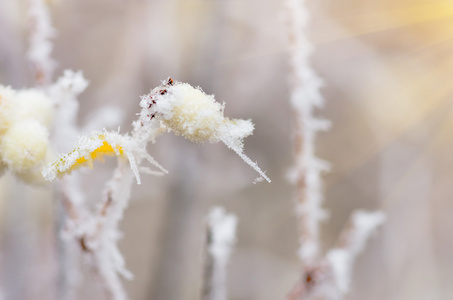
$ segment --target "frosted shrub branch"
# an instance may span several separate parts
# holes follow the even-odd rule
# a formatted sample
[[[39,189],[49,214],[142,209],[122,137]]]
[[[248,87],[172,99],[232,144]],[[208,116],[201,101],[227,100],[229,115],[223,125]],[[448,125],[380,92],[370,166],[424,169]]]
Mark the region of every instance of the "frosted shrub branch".
[[[121,237],[121,233],[119,230],[119,223],[123,216],[124,211],[128,205],[128,201],[130,196],[130,189],[133,177],[129,167],[125,159],[120,159],[112,179],[106,184],[103,199],[96,215],[94,217],[92,222],[96,224],[94,232],[89,235],[83,235],[86,251],[91,253],[93,266],[102,280],[103,286],[107,299],[122,300],[128,299],[121,283],[119,275],[129,279],[133,278],[132,274],[125,268],[125,261],[118,247],[118,241]]]
[[[291,54],[290,59],[292,70],[292,93],[290,102],[293,110],[295,131],[294,144],[294,150],[296,161],[293,179],[296,184],[298,196],[297,203],[297,212],[299,216],[300,247],[299,254],[302,262],[315,261],[319,254],[319,223],[327,215],[321,207],[323,199],[321,173],[329,168],[328,163],[318,158],[315,152],[315,139],[318,131],[329,129],[330,123],[326,120],[317,118],[314,114],[315,108],[322,106],[324,101],[320,92],[322,81],[311,68],[310,59],[313,47],[305,34],[310,16],[303,5],[304,0],[287,0]]]
[[[363,248],[370,233],[384,221],[385,217],[382,212],[368,213],[358,211],[354,213],[349,227],[343,232],[340,244],[337,248],[330,250],[324,258],[320,252],[320,222],[327,216],[321,206],[323,201],[323,191],[322,172],[329,169],[328,163],[318,158],[315,153],[315,140],[318,132],[330,128],[330,122],[326,120],[317,118],[314,114],[315,109],[323,106],[324,100],[320,92],[322,81],[313,70],[310,63],[311,56],[314,47],[308,38],[306,32],[309,21],[309,13],[305,5],[307,0],[286,0],[289,24],[290,62],[292,69],[292,87],[291,102],[294,118],[294,144],[295,166],[291,178],[297,186],[297,203],[296,211],[298,216],[300,248],[298,253],[302,263],[302,275],[286,299],[291,300],[320,299],[333,300],[342,299],[348,291],[354,259]]]
[[[30,31],[28,57],[32,65],[35,76],[35,80],[38,85],[46,85],[51,83],[54,69],[55,69],[56,62],[51,58],[51,54],[53,46],[51,40],[55,35],[56,32],[52,25],[49,11],[47,5],[45,4],[45,0],[28,0],[29,6],[28,17],[29,15]]]
[[[88,218],[90,214],[86,200],[80,184],[80,174],[72,174],[71,176],[67,176],[55,184],[57,188],[56,198],[60,203],[61,209],[58,217],[61,224],[58,230],[61,240],[58,253],[60,266],[59,271],[60,284],[58,297],[63,300],[69,300],[76,299],[76,292],[78,287],[82,281],[82,273],[80,265],[82,249],[80,248],[79,237],[70,230]],[[79,105],[77,97],[87,88],[88,82],[80,71],[76,72],[69,70],[65,70],[62,76],[61,76],[47,88],[48,93],[54,102],[55,110],[52,139],[52,145],[55,151],[67,151],[72,145],[73,141],[80,133],[77,123],[77,117],[79,109]]]
[[[349,291],[351,282],[353,266],[356,258],[364,249],[366,242],[377,228],[382,225],[385,220],[385,215],[381,212],[369,212],[358,210],[353,213],[349,222],[342,232],[336,247],[330,250],[326,253],[325,257],[309,267],[306,267],[301,277],[286,298],[288,300],[322,299],[329,300],[342,300]]]
[[[121,276],[130,279],[133,275],[125,268],[125,261],[117,246],[121,235],[119,224],[128,205],[131,187],[134,177],[137,183],[141,184],[141,173],[159,175],[169,173],[146,151],[147,143],[155,143],[157,138],[165,132],[173,132],[194,142],[222,142],[260,175],[255,181],[271,181],[257,164],[244,154],[244,138],[252,134],[255,125],[249,120],[230,119],[224,116],[224,105],[215,101],[214,96],[205,94],[200,88],[168,79],[149,93],[141,97],[139,119],[133,123],[134,130],[129,134],[106,130],[101,127],[114,124],[122,115],[113,109],[98,112],[84,129],[90,129],[90,133],[82,132],[77,125],[78,103],[77,98],[89,85],[82,73],[66,70],[61,77],[53,82],[53,73],[56,65],[51,56],[52,40],[56,32],[51,23],[50,14],[44,0],[28,0],[29,8],[28,13],[30,29],[28,58],[31,62],[36,88],[17,90],[0,85],[0,176],[7,170],[26,183],[44,185],[46,181],[60,180],[54,185],[63,213],[59,218],[62,222],[61,234],[65,243],[59,251],[60,274],[59,299],[65,300],[77,298],[75,290],[80,280],[79,255],[83,254],[101,282],[106,299],[126,300],[127,296],[121,281]],[[235,237],[236,218],[218,209],[211,213],[209,222],[212,230],[212,243],[208,248],[213,261],[210,299],[218,300],[226,299],[226,265]],[[78,172],[73,172],[82,167],[93,168],[96,160],[101,160],[107,156],[116,157],[118,163],[111,180],[106,183],[103,195],[95,211],[87,200],[80,186]],[[54,152],[65,153],[55,159]],[[112,121],[112,111],[119,118]]]
[[[219,207],[214,207],[209,213],[207,225],[206,256],[204,270],[203,300],[227,300],[227,266],[232,249],[236,240],[236,235],[237,217],[232,214],[227,214],[223,208]]]
[[[91,259],[93,269],[100,278],[108,299],[122,300],[127,298],[119,276],[131,278],[131,274],[125,269],[125,262],[118,248],[117,244],[120,234],[118,227],[128,203],[132,178],[135,177],[137,184],[141,183],[140,172],[162,175],[168,172],[146,151],[147,144],[155,142],[158,136],[165,132],[173,132],[195,142],[223,142],[261,175],[265,179],[270,181],[263,171],[243,153],[243,139],[252,133],[253,125],[250,120],[242,120],[230,119],[223,116],[223,106],[214,100],[214,96],[208,96],[198,88],[194,88],[188,84],[176,82],[169,78],[148,94],[141,97],[139,119],[133,123],[133,130],[130,135],[106,130],[94,131],[87,135],[80,136],[72,151],[66,153],[45,168],[42,173],[45,179],[51,181],[58,177],[65,181],[66,175],[84,166],[93,168],[96,160],[102,159],[106,156],[117,156],[118,166],[111,181],[106,184],[104,195],[97,212],[91,213],[70,196],[66,198],[66,207],[69,218],[66,234],[78,241],[83,253]],[[225,240],[221,238],[214,248],[213,283],[221,291],[225,275],[223,275],[227,254],[222,254],[226,247],[219,247]],[[56,94],[61,94],[67,88],[83,87],[76,73],[65,73],[69,81],[63,79],[51,90]],[[68,94],[68,100],[74,99],[77,89]],[[216,239],[223,236],[216,233]],[[215,225],[216,231],[222,228]],[[226,220],[233,222],[229,216]]]
[[[243,139],[252,134],[254,127],[250,120],[229,119],[223,116],[223,106],[215,101],[214,97],[205,94],[201,89],[193,87],[185,83],[175,82],[170,78],[161,85],[152,90],[150,94],[141,97],[139,119],[132,124],[134,128],[131,135],[121,135],[115,132],[101,131],[92,131],[90,135],[80,137],[74,150],[61,156],[59,160],[48,166],[42,173],[47,180],[52,180],[84,165],[92,166],[95,159],[107,155],[125,155],[128,159],[138,185],[141,181],[139,173],[141,162],[145,160],[162,172],[167,173],[165,169],[156,162],[146,150],[146,146],[148,142],[154,143],[159,135],[165,132],[173,132],[195,142],[203,142],[208,141],[212,143],[221,141],[229,148],[233,150],[263,178],[269,182],[271,181],[260,168],[243,153]]]

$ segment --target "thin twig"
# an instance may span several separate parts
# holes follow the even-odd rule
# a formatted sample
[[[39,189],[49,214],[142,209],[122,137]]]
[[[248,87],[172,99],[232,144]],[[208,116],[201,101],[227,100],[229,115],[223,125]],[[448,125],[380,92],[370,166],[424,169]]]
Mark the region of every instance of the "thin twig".
[[[52,25],[49,10],[44,0],[28,0],[29,6],[29,13],[28,11],[30,28],[29,43],[28,57],[32,65],[35,81],[36,84],[41,86],[50,84],[52,81],[53,73],[56,64],[54,60],[52,59],[51,54],[53,46],[51,40],[55,35],[55,30]]]
[[[291,48],[292,86],[291,104],[293,113],[294,131],[294,155],[296,160],[293,180],[296,184],[297,198],[297,209],[300,245],[299,255],[302,265],[302,273],[300,278],[287,296],[285,300],[301,300],[316,299],[335,300],[342,299],[348,291],[352,267],[355,257],[362,250],[367,239],[372,231],[384,221],[383,213],[369,213],[355,212],[349,227],[343,231],[339,248],[331,249],[324,258],[320,252],[320,222],[326,215],[321,207],[323,199],[321,172],[328,168],[328,164],[316,157],[315,152],[315,139],[318,131],[328,129],[330,125],[328,121],[316,118],[314,114],[315,108],[322,106],[324,101],[320,92],[322,81],[313,70],[310,64],[310,60],[313,46],[307,37],[306,31],[309,20],[309,13],[305,6],[306,0],[287,0],[289,28],[289,40]]]
[[[315,155],[315,139],[318,131],[327,129],[330,123],[325,120],[319,119],[314,116],[314,109],[322,105],[323,101],[320,91],[321,80],[311,68],[310,61],[312,46],[305,33],[308,22],[308,14],[303,5],[304,0],[287,0],[288,12],[289,39],[291,48],[291,63],[292,71],[291,75],[292,85],[291,105],[293,113],[294,131],[294,154],[296,161],[293,180],[296,184],[297,194],[297,208],[299,227],[300,248],[299,255],[303,264],[309,265],[319,259],[319,222],[325,217],[325,213],[321,207],[323,199],[321,173],[329,166]]]

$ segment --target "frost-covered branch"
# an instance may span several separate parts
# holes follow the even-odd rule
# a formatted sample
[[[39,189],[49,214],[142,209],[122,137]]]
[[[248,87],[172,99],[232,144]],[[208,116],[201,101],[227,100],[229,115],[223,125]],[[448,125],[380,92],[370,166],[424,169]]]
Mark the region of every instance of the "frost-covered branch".
[[[353,213],[349,222],[341,234],[337,246],[327,252],[324,258],[304,269],[301,276],[285,299],[288,300],[309,300],[313,299],[334,300],[342,300],[349,291],[351,283],[352,272],[356,257],[362,252],[368,239],[385,220],[385,214],[379,211],[373,212],[369,212],[358,210]]]
[[[227,266],[232,249],[236,239],[236,235],[237,217],[232,214],[227,214],[223,208],[219,207],[214,207],[209,213],[207,226],[206,255],[204,271],[203,300],[227,300]]]
[[[315,139],[318,131],[328,129],[330,124],[327,120],[317,118],[314,114],[315,109],[323,105],[324,101],[320,92],[322,81],[312,69],[310,61],[313,46],[307,37],[306,32],[309,19],[309,15],[304,5],[305,0],[287,0],[289,19],[289,34],[291,51],[290,64],[292,69],[291,78],[292,84],[291,105],[293,110],[294,134],[294,153],[296,161],[292,179],[297,185],[297,211],[299,218],[300,250],[299,255],[303,264],[315,261],[319,255],[319,223],[327,215],[321,207],[323,199],[321,173],[328,169],[328,164],[316,156],[315,149]]]
[[[119,274],[130,279],[131,275],[125,268],[125,262],[118,248],[117,244],[120,234],[118,227],[128,203],[133,176],[139,185],[141,181],[140,173],[163,174],[168,173],[146,150],[148,142],[154,143],[159,135],[167,131],[173,132],[195,142],[223,142],[261,175],[265,180],[270,181],[263,171],[243,153],[243,139],[252,133],[253,125],[250,120],[242,120],[230,119],[223,116],[223,106],[215,101],[213,96],[208,96],[198,88],[194,88],[188,84],[176,82],[169,78],[147,95],[141,97],[139,119],[133,123],[133,132],[129,135],[105,130],[93,131],[87,135],[80,136],[72,151],[66,153],[45,168],[42,173],[45,179],[51,181],[58,177],[66,178],[68,174],[84,166],[93,168],[95,160],[101,160],[106,156],[114,156],[118,158],[118,166],[111,181],[107,183],[102,201],[96,213],[91,213],[86,209],[76,207],[78,203],[67,196],[67,216],[72,216],[65,231],[78,242],[83,252],[91,258],[93,268],[101,280],[108,299],[125,300],[126,296]],[[213,276],[216,289],[222,291],[221,284],[224,280],[223,269],[226,262],[226,255],[218,252],[218,246],[225,240],[219,240],[214,248],[214,263]],[[68,74],[70,78],[77,78],[74,73]],[[154,166],[154,170],[143,164]],[[216,225],[214,231],[222,227]],[[69,84],[70,88],[75,84]]]
[[[243,153],[243,139],[252,134],[254,127],[250,120],[229,119],[223,115],[223,105],[216,102],[213,96],[206,95],[200,88],[195,88],[185,83],[176,82],[169,78],[160,86],[152,90],[150,94],[141,97],[140,105],[141,109],[138,120],[133,123],[134,130],[131,135],[122,135],[116,132],[100,131],[94,131],[89,135],[80,137],[74,150],[61,156],[59,160],[48,166],[43,172],[43,176],[50,181],[83,166],[93,166],[93,161],[106,155],[126,156],[136,179],[137,183],[140,184],[140,167],[143,160],[148,162],[162,172],[168,172],[155,161],[147,151],[146,147],[149,142],[154,143],[159,135],[165,132],[173,132],[195,142],[203,142],[208,141],[212,143],[221,141],[229,148],[233,150],[263,178],[269,182],[271,181],[260,168]]]
[[[224,106],[216,101],[212,95],[205,94],[199,87],[195,88],[186,83],[176,82],[169,78],[159,87],[152,90],[151,93],[142,97],[140,104],[142,108],[139,120],[134,123],[134,134],[139,142],[146,139],[149,134],[147,128],[158,128],[162,131],[171,131],[194,142],[204,142],[208,141],[212,143],[223,142],[227,147],[235,152],[264,179],[270,182],[270,180],[260,168],[243,153],[243,139],[253,133],[254,125],[250,120],[230,119],[224,116]]]
[[[90,223],[95,226],[87,229],[86,235],[83,235],[81,240],[85,251],[92,256],[92,265],[101,280],[107,299],[118,300],[126,300],[127,296],[119,276],[120,275],[128,279],[132,279],[133,275],[125,268],[125,261],[118,247],[118,241],[122,235],[119,229],[119,223],[128,204],[133,176],[131,171],[125,159],[120,159],[112,179],[107,183],[104,192],[103,200],[100,204],[97,212]]]
[[[331,250],[324,258],[320,252],[320,221],[325,218],[326,214],[322,208],[323,194],[323,182],[320,174],[329,168],[329,164],[318,158],[315,152],[315,139],[318,132],[329,128],[331,123],[326,120],[317,118],[314,114],[315,109],[323,106],[324,100],[320,92],[322,81],[311,66],[310,59],[314,48],[306,33],[309,21],[309,13],[306,7],[307,0],[287,0],[289,38],[291,51],[290,62],[292,69],[291,77],[292,83],[291,105],[294,117],[294,144],[295,166],[291,176],[297,188],[297,211],[299,226],[299,237],[300,241],[299,256],[302,263],[302,273],[300,278],[287,296],[286,300],[303,300],[314,299],[337,300],[343,299],[348,290],[354,259],[363,248],[368,237],[372,231],[384,221],[384,216],[382,212],[368,213],[359,211],[353,214],[351,225],[342,235],[342,242],[340,247]]]
[[[52,47],[53,49],[52,39],[55,35],[56,32],[52,25],[49,10],[44,0],[28,0],[29,6],[28,17],[29,15],[30,31],[29,44],[28,57],[32,65],[35,77],[36,84],[41,85],[46,85],[51,83],[56,63],[51,57]]]
[[[55,195],[61,208],[58,217],[60,221],[58,233],[60,236],[60,243],[58,248],[59,262],[60,266],[59,271],[59,299],[66,300],[76,299],[76,292],[78,287],[82,281],[81,269],[80,265],[81,259],[81,251],[78,238],[71,230],[77,224],[82,222],[88,218],[89,214],[85,197],[80,184],[80,174],[72,174],[71,176],[67,176],[55,184],[57,192]],[[51,85],[46,90],[54,103],[55,113],[52,136],[52,145],[55,151],[67,151],[72,145],[73,141],[80,133],[77,123],[77,116],[79,109],[79,105],[77,97],[87,88],[88,82],[83,76],[82,72],[76,72],[69,70],[65,70],[63,74]]]

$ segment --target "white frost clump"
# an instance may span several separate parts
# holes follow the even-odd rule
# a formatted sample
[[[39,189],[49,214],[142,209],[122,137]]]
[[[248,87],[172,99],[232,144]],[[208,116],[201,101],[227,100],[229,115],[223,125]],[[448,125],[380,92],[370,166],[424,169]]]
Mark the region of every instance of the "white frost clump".
[[[166,82],[152,90],[150,94],[142,96],[140,104],[142,108],[139,121],[135,122],[135,127],[137,128],[144,124],[151,122],[159,122],[159,126],[163,129],[173,132],[195,142],[203,142],[207,141],[214,143],[221,141],[229,148],[234,151],[263,178],[270,182],[270,180],[260,168],[243,153],[243,139],[252,134],[254,128],[253,124],[250,120],[230,119],[224,116],[224,105],[215,101],[214,96],[205,94],[200,88],[195,88],[186,83],[175,82],[170,77]]]
[[[208,221],[211,234],[211,241],[208,250],[213,259],[213,269],[211,287],[212,294],[210,300],[226,300],[226,267],[234,244],[236,240],[236,228],[238,220],[236,216],[232,214],[227,214],[223,208],[219,207],[215,207],[209,212]]]
[[[0,86],[0,157],[1,165],[8,168],[26,182],[40,181],[39,170],[50,155],[49,150],[49,127],[52,121],[53,115],[53,104],[49,97],[42,90],[32,89],[15,91],[8,87]]]
[[[343,293],[348,292],[350,284],[353,263],[355,258],[363,249],[367,240],[371,235],[385,220],[385,214],[381,212],[369,212],[358,210],[352,215],[351,228],[345,238],[344,245],[333,249],[328,252],[326,258],[332,268],[336,284],[339,290]]]

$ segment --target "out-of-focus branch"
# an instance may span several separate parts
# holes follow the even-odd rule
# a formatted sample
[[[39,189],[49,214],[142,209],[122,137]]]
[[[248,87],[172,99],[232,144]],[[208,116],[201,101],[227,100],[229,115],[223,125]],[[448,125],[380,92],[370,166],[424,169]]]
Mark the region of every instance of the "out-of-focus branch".
[[[55,193],[56,203],[61,207],[57,217],[59,220],[57,228],[57,234],[59,235],[58,254],[59,269],[58,274],[58,299],[65,300],[69,300],[76,299],[76,291],[81,281],[80,260],[80,254],[79,241],[74,236],[75,228],[85,220],[89,212],[85,208],[85,198],[80,185],[79,178],[79,174],[74,174],[63,178],[55,184],[57,192]],[[67,150],[72,145],[73,141],[79,133],[77,126],[77,116],[79,105],[76,97],[87,88],[88,83],[80,72],[67,71],[46,89],[54,102],[55,112],[52,136],[52,147],[58,152]]]
[[[323,99],[320,93],[322,81],[312,69],[309,61],[313,48],[306,36],[305,32],[308,22],[308,14],[303,5],[304,0],[287,0],[289,29],[289,37],[291,50],[290,63],[292,70],[291,77],[292,85],[291,104],[293,112],[294,132],[294,154],[296,161],[292,179],[297,187],[297,210],[299,222],[299,230],[300,246],[299,255],[303,265],[309,265],[317,260],[319,256],[319,223],[326,215],[321,207],[323,199],[321,172],[328,169],[328,164],[317,157],[315,153],[315,139],[318,131],[328,129],[330,124],[328,121],[314,117],[315,108],[323,105]]]
[[[210,212],[208,217],[206,237],[206,243],[204,269],[202,297],[203,300],[227,300],[227,289],[226,285],[227,277],[227,265],[235,240],[235,235],[237,223],[237,217],[232,214],[227,214],[223,208],[218,207],[214,207]]]
[[[52,25],[49,10],[44,0],[28,0],[29,6],[29,10],[28,12],[30,28],[28,57],[32,65],[35,81],[37,85],[47,85],[51,83],[56,64],[54,60],[52,59],[51,54],[53,46],[51,40],[55,35],[55,30]]]
[[[385,220],[385,214],[379,211],[373,212],[368,212],[360,210],[356,210],[352,215],[347,225],[343,230],[341,234],[336,247],[328,251],[324,258],[311,266],[304,268],[301,277],[287,296],[285,300],[301,300],[312,299],[335,300],[342,300],[349,291],[353,267],[356,258],[363,250],[368,239],[372,234]]]
[[[348,290],[354,259],[363,248],[366,241],[371,232],[384,221],[384,216],[381,212],[371,213],[357,212],[353,214],[350,224],[343,233],[339,247],[332,249],[324,259],[320,253],[320,221],[327,215],[321,207],[323,199],[323,185],[321,173],[328,169],[328,164],[317,157],[315,153],[315,138],[319,131],[328,129],[330,125],[328,121],[315,117],[314,110],[324,104],[320,89],[322,85],[322,81],[313,70],[310,63],[313,46],[307,37],[306,31],[309,21],[309,13],[305,6],[306,0],[287,0],[289,38],[291,53],[290,57],[292,89],[291,99],[294,127],[294,154],[296,162],[291,178],[296,185],[297,195],[297,210],[300,244],[299,255],[302,265],[302,275],[285,299],[290,300],[301,300],[314,299],[333,300],[342,299]]]

